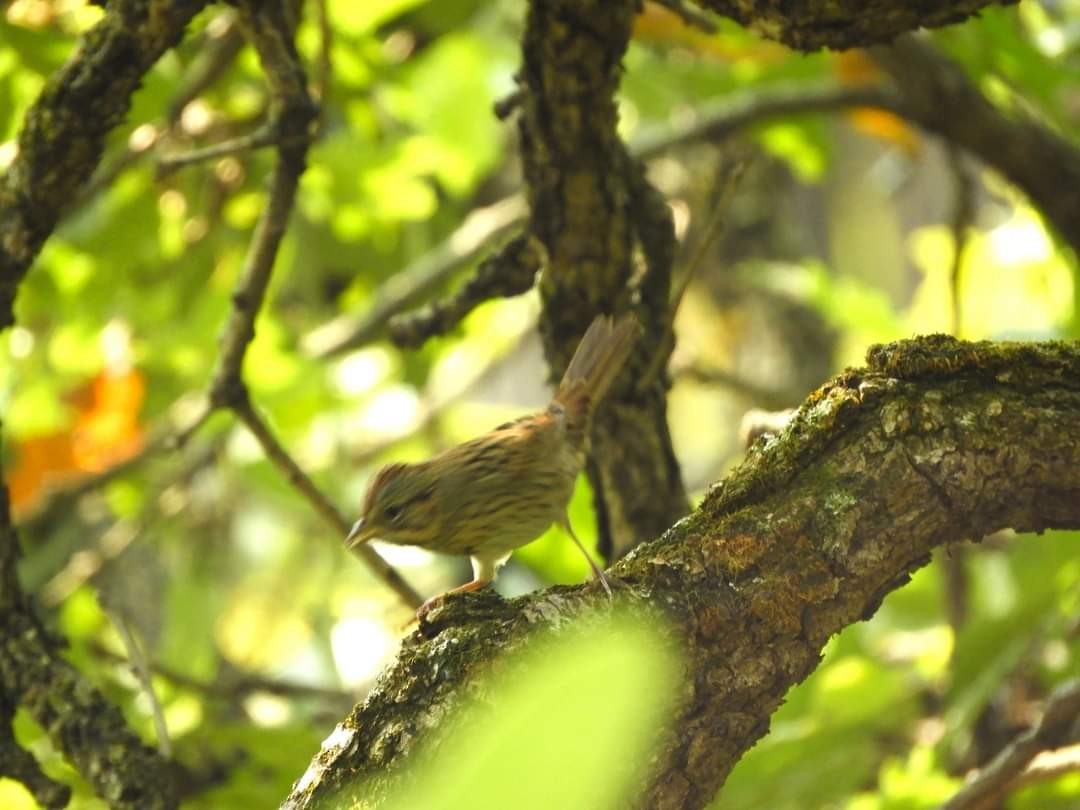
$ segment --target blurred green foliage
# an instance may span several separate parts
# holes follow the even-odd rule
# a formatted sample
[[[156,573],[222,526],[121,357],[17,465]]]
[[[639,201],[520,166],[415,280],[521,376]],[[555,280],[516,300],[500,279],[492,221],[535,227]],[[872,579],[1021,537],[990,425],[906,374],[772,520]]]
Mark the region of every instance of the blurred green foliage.
[[[585,618],[582,626],[530,639],[525,648],[509,653],[496,669],[471,687],[477,703],[462,712],[463,720],[453,726],[452,742],[439,749],[421,753],[399,791],[388,800],[388,810],[435,807],[451,810],[494,810],[507,807],[535,810],[557,807],[576,807],[612,810],[628,806],[653,742],[660,737],[679,690],[679,650],[673,649],[671,629],[644,618],[616,615]],[[344,808],[365,795],[362,785],[339,801]],[[567,728],[581,728],[583,733],[567,735]]]
[[[24,578],[71,644],[70,659],[117,702],[144,739],[154,741],[151,710],[113,625],[118,615],[133,623],[157,668],[153,681],[180,759],[193,769],[194,807],[274,806],[325,736],[391,657],[407,611],[349,556],[241,428],[219,415],[181,451],[156,454],[95,492],[42,512],[45,492],[124,458],[208,380],[231,291],[260,210],[271,153],[244,153],[156,176],[155,159],[251,132],[269,103],[258,62],[248,46],[168,127],[169,105],[214,44],[236,34],[228,9],[214,5],[146,78],[126,123],[110,135],[106,165],[124,167],[69,213],[19,290],[16,327],[0,338],[5,468],[24,527]],[[519,189],[514,126],[494,119],[492,103],[513,91],[523,7],[513,3],[327,0],[331,42],[323,40],[314,6],[307,3],[297,39],[323,106],[322,123],[245,370],[253,398],[305,471],[351,515],[378,464],[422,457],[544,403],[546,373],[533,335],[536,295],[484,304],[450,335],[407,353],[380,339],[335,358],[316,358],[304,349],[304,336],[344,312],[362,317],[382,290],[455,231],[469,212]],[[1055,683],[1080,674],[1080,571],[1074,534],[987,542],[964,553],[966,621],[954,627],[940,559],[888,599],[872,621],[851,628],[830,643],[821,666],[773,718],[772,731],[737,766],[715,808],[931,808],[951,794],[991,740],[993,719],[1019,729]],[[712,267],[703,268],[679,314],[677,364],[724,368],[762,387],[805,393],[833,369],[860,362],[868,343],[951,328],[952,184],[940,143],[902,128],[879,130],[845,113],[759,124],[748,135],[768,156],[741,191]],[[652,642],[607,649],[601,636],[590,653],[506,687],[510,709],[469,733],[477,770],[438,772],[448,792],[518,780],[559,781],[598,808],[620,788],[609,782],[606,735],[646,740],[666,702],[634,715],[644,688],[633,662]],[[846,80],[845,54],[796,55],[725,22],[715,36],[689,31],[648,4],[624,63],[621,127],[628,140],[679,123],[727,95]],[[979,193],[959,279],[963,338],[1080,336],[1076,263],[1022,199],[994,173],[978,167]],[[996,102],[1036,114],[1076,141],[1080,92],[1080,3],[1025,1],[933,35]],[[17,0],[0,15],[0,168],[11,162],[21,116],[100,10],[73,1]],[[739,458],[736,425],[753,398],[677,374],[671,396],[671,428],[688,483],[697,494]],[[650,167],[692,243],[708,206],[716,150],[697,146],[662,154]],[[499,584],[508,594],[588,575],[576,549],[555,529],[516,555]],[[433,593],[461,579],[466,564],[400,548],[386,554],[423,593]],[[1010,809],[1077,807],[1080,786],[1075,774],[1016,793]],[[102,806],[21,714],[17,733],[53,774],[76,786],[76,807]],[[582,479],[569,510],[579,537],[596,542],[590,490]],[[20,785],[0,780],[0,808],[33,806]],[[537,707],[558,690],[566,712],[536,723]],[[481,754],[494,739],[520,742],[489,762]],[[580,731],[558,759],[554,744],[571,721]],[[613,702],[638,731],[609,724]]]

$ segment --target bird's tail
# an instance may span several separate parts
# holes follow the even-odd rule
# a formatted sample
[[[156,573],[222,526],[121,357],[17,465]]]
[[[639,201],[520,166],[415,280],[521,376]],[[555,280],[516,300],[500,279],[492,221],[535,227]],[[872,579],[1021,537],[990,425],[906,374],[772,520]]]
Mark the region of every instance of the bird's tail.
[[[635,317],[628,313],[615,320],[603,314],[594,319],[582,338],[555,393],[554,402],[564,409],[570,431],[585,431],[593,408],[603,397],[621,369],[642,330]]]

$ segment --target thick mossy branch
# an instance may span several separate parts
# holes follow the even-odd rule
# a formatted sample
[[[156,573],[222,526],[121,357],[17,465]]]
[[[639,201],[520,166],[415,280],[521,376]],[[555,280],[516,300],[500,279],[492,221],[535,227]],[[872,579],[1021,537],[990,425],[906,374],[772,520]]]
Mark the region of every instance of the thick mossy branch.
[[[809,51],[825,47],[839,50],[886,42],[900,35],[923,27],[932,28],[959,22],[992,5],[1009,5],[1017,0],[954,0],[912,3],[907,0],[697,0],[698,5],[733,19],[758,34],[781,42],[795,49]]]
[[[13,324],[13,308],[17,287],[66,207],[75,199],[100,161],[107,133],[123,121],[144,75],[165,52],[179,41],[190,19],[203,8],[206,0],[109,0],[103,20],[84,36],[75,54],[50,79],[24,119],[16,157],[0,181],[0,329]]]
[[[639,807],[690,810],[708,805],[738,759],[763,735],[788,689],[811,673],[829,636],[873,614],[886,594],[903,584],[939,544],[1007,528],[1036,532],[1049,528],[1080,528],[1080,344],[972,344],[937,336],[872,348],[867,367],[847,371],[812,395],[780,437],[756,444],[743,464],[708,494],[700,508],[656,540],[638,547],[613,568],[619,598],[641,609],[661,611],[682,634],[686,668],[680,711],[659,749],[656,774],[640,791]],[[435,611],[406,642],[398,660],[323,749],[285,806],[312,809],[344,787],[360,785],[365,806],[378,807],[418,744],[453,747],[450,718],[474,679],[506,650],[537,631],[606,604],[596,587],[554,588],[506,603],[491,593],[453,599]]]
[[[144,743],[128,728],[121,712],[61,656],[58,643],[38,622],[31,603],[19,586],[15,571],[19,545],[11,523],[6,487],[0,486],[0,679],[0,706],[12,710],[0,712],[0,719],[9,723],[14,707],[22,707],[46,733],[53,746],[61,752],[111,808],[166,809],[177,807],[177,794],[168,763]],[[28,756],[21,761],[5,760],[5,774],[22,778],[44,806],[60,806],[65,789],[43,777]],[[11,735],[0,731],[0,740]]]

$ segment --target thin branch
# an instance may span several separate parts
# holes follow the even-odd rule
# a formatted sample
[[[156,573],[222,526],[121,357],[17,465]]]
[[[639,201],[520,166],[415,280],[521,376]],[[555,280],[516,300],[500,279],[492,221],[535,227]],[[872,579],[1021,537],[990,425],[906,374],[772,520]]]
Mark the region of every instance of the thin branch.
[[[316,686],[277,679],[230,667],[226,673],[211,682],[201,680],[159,662],[151,661],[146,664],[151,672],[177,686],[235,703],[252,694],[260,692],[291,699],[315,699],[339,702],[355,702],[356,694],[349,690]],[[95,644],[90,648],[95,655],[113,662],[131,664],[130,660],[99,644]]]
[[[952,798],[942,806],[942,810],[978,810],[995,805],[1005,797],[1015,782],[1039,753],[1055,749],[1069,742],[1080,730],[1077,726],[1080,715],[1080,679],[1074,679],[1061,685],[1050,695],[1042,718],[1036,726],[1016,738],[979,772]]]
[[[306,134],[283,135],[277,121],[269,121],[250,134],[219,143],[177,154],[162,156],[157,163],[157,172],[159,179],[180,168],[244,152],[252,151],[270,146],[288,147],[307,143],[310,137]]]
[[[242,374],[244,357],[255,334],[255,320],[263,304],[280,242],[285,231],[306,157],[308,128],[317,115],[307,93],[306,82],[292,40],[292,29],[282,4],[241,7],[241,20],[259,55],[276,99],[277,118],[286,137],[278,145],[279,158],[270,180],[267,205],[256,227],[233,297],[233,305],[222,334],[218,359],[208,390],[211,408],[229,408],[256,437],[270,461],[285,473],[287,479],[333,527],[341,538],[348,533],[349,523],[307,477],[258,415],[249,398]],[[365,547],[359,555],[375,575],[414,609],[422,602],[417,594],[376,552]]]
[[[464,286],[449,298],[432,303],[420,311],[393,317],[388,324],[390,337],[397,346],[405,348],[418,348],[431,337],[446,334],[454,328],[479,304],[495,298],[517,296],[529,290],[543,263],[545,251],[540,241],[526,235],[519,235],[480,263],[475,273]]]
[[[493,108],[494,115],[500,120],[505,120],[509,118],[515,110],[519,108],[523,100],[524,94],[524,90],[520,88],[495,101]]]
[[[954,201],[950,225],[954,249],[950,271],[950,283],[952,314],[952,335],[962,337],[962,306],[960,286],[960,275],[963,263],[964,254],[968,244],[967,235],[975,216],[975,179],[964,162],[964,158],[956,146],[950,145],[948,152],[949,162],[952,172]]]
[[[705,385],[723,388],[760,406],[775,411],[788,409],[799,402],[801,395],[793,391],[787,391],[758,384],[736,373],[722,369],[693,364],[679,367],[672,372],[675,379],[684,378]]]
[[[667,366],[675,344],[673,324],[683,298],[691,282],[700,269],[726,221],[735,192],[752,158],[752,153],[743,149],[736,149],[733,154],[724,156],[720,164],[713,191],[715,201],[713,209],[699,238],[680,280],[676,282],[674,292],[670,294],[667,310],[663,319],[664,339],[656,349],[644,371],[639,376],[636,384],[639,391],[645,391]]]
[[[158,743],[158,750],[164,758],[172,757],[172,748],[161,704],[153,687],[149,665],[135,631],[120,609],[107,609],[124,645],[134,673],[149,701]]]
[[[722,140],[747,127],[770,120],[795,115],[832,112],[862,106],[884,109],[903,115],[897,95],[882,86],[868,85],[842,87],[832,84],[793,83],[767,92],[754,91],[732,94],[712,104],[702,105],[691,119],[678,125],[645,129],[631,144],[633,154],[639,159],[648,160],[668,151],[691,143]]]
[[[891,46],[870,48],[870,54],[890,75],[894,82],[893,92],[899,103],[893,111],[966,150],[997,170],[1028,195],[1034,205],[1076,252],[1080,254],[1080,149],[1041,122],[1020,110],[1014,110],[1007,114],[988,99],[963,70],[928,43],[914,36],[898,38]]]
[[[719,30],[716,21],[705,12],[693,7],[690,3],[683,0],[652,0],[657,4],[667,9],[673,14],[682,20],[688,26],[700,29],[706,33],[713,34]]]
[[[506,233],[524,218],[525,202],[522,196],[514,195],[487,207],[471,212],[460,226],[440,245],[398,273],[381,288],[374,303],[361,318],[351,315],[340,316],[308,333],[301,341],[302,348],[309,356],[320,358],[332,357],[368,343],[383,335],[391,318],[410,306],[415,306],[474,258],[491,241]]]
[[[315,84],[313,89],[315,102],[319,105],[319,115],[317,120],[316,133],[320,136],[325,128],[325,115],[333,74],[332,54],[334,33],[334,29],[330,22],[327,6],[327,0],[314,0],[317,27],[319,32],[319,49],[315,72],[316,76]]]
[[[698,273],[718,237],[722,227],[726,222],[735,193],[747,168],[753,160],[753,153],[747,150],[740,150],[729,157],[725,157],[720,166],[714,189],[715,204],[703,232],[670,301],[671,316],[673,320],[691,282]]]
[[[351,523],[314,484],[280,443],[266,424],[256,412],[247,398],[231,403],[230,407],[259,443],[270,462],[282,472],[291,486],[301,494],[339,537],[343,538],[348,534]],[[363,543],[355,551],[378,579],[393,590],[404,602],[414,609],[424,602],[413,588],[369,545]]]
[[[144,141],[135,145],[130,144],[118,154],[106,160],[91,177],[84,187],[79,191],[72,206],[64,211],[64,215],[68,216],[90,202],[106,190],[111,188],[121,174],[140,163],[159,143],[164,131],[161,127],[151,125],[152,131]]]

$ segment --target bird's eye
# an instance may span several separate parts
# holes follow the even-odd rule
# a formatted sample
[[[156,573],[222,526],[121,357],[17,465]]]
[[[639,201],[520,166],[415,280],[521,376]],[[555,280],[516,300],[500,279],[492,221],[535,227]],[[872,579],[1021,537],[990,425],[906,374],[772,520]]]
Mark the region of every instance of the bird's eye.
[[[396,524],[400,522],[403,513],[401,507],[393,505],[390,505],[384,508],[384,516],[389,523]]]

